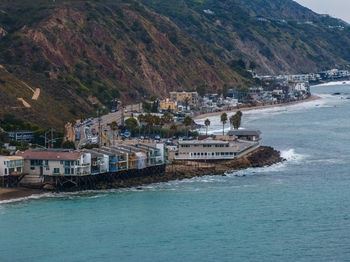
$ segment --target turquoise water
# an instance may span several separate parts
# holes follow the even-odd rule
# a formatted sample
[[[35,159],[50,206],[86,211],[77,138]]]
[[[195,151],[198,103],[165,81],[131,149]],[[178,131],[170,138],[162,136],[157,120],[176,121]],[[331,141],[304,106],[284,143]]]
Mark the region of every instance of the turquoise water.
[[[264,143],[279,149],[288,161],[269,167],[240,171],[227,176],[205,177],[146,186],[141,190],[121,190],[75,194],[48,195],[19,202],[0,202],[0,261],[192,261],[350,261],[350,123],[349,119],[350,105],[350,86],[313,87],[313,93],[321,94],[321,100],[291,106],[244,113],[243,127],[259,127],[263,133]],[[212,118],[211,132],[220,132],[222,127],[216,118]],[[333,92],[347,93],[340,96],[331,96]]]

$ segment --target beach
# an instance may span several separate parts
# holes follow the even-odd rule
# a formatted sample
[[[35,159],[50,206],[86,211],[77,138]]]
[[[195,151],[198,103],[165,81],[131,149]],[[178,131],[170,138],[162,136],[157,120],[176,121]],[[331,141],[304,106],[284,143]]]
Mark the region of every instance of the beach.
[[[45,192],[39,189],[34,189],[19,187],[17,188],[0,188],[0,201],[14,199],[28,197],[35,194],[41,194]]]
[[[196,120],[219,115],[220,115],[223,113],[230,113],[238,111],[238,110],[243,111],[255,110],[269,108],[277,107],[281,107],[291,105],[307,102],[308,102],[320,99],[320,97],[315,95],[311,95],[309,98],[301,100],[284,103],[276,104],[270,104],[257,106],[247,107],[242,107],[238,109],[229,110],[217,112],[207,113],[199,115],[193,118]]]

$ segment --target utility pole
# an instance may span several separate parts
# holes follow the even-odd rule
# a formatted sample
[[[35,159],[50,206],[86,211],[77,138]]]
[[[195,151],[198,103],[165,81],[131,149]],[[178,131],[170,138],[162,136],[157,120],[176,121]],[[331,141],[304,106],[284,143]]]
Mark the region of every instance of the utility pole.
[[[102,118],[100,116],[100,110],[97,110],[98,124],[98,141],[99,147],[102,147],[102,138],[101,133],[102,135],[101,124]]]
[[[51,144],[50,148],[53,148],[53,133],[54,129],[52,127],[51,130]]]
[[[124,106],[122,106],[121,119],[121,125],[124,126],[125,125],[124,118]]]

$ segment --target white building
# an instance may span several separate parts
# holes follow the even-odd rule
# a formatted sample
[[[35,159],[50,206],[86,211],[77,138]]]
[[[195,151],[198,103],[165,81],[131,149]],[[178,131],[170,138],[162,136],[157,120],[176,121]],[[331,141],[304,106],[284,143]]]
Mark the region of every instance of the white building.
[[[14,173],[23,173],[23,169],[24,165],[23,157],[17,156],[0,156],[0,176],[6,176],[10,175]]]
[[[226,140],[220,140],[209,137],[209,138],[202,140],[179,141],[179,145],[178,152],[175,156],[175,160],[195,160],[199,161],[208,160],[231,160],[235,158],[243,155],[259,147],[259,142],[242,141]]]
[[[91,173],[91,158],[85,153],[71,150],[39,149],[31,149],[33,150],[21,151],[16,154],[24,159],[24,173],[28,174],[22,181],[22,183],[27,183],[34,184],[43,182],[44,176],[53,176],[64,175],[68,176],[73,175],[82,175]]]

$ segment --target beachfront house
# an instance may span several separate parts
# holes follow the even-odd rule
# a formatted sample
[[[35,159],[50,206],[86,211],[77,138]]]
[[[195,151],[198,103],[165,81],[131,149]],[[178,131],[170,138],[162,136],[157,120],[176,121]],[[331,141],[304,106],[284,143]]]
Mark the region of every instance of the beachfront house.
[[[90,165],[91,157],[87,153],[64,149],[29,149],[31,150],[21,151],[17,153],[17,156],[23,157],[24,161],[24,173],[29,174],[23,179],[22,183],[34,184],[43,182],[45,176],[57,176],[61,175],[68,176],[76,176],[90,174]]]
[[[23,169],[24,165],[23,157],[19,156],[0,156],[0,176],[6,176],[15,174],[19,174],[23,173]]]

